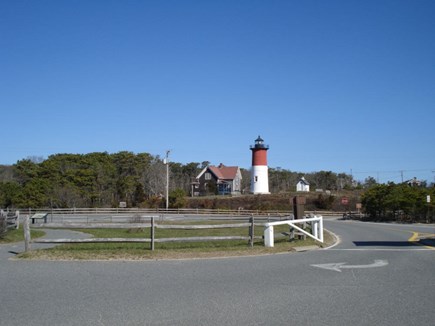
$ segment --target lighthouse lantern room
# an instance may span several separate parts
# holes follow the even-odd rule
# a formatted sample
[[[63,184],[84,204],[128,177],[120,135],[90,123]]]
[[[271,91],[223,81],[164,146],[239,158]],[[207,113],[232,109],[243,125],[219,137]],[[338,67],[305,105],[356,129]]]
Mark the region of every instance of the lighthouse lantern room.
[[[251,145],[250,148],[252,152],[251,182],[251,192],[254,194],[269,194],[268,172],[267,157],[267,151],[269,148],[269,146],[264,144],[264,140],[259,136],[255,141],[255,145]]]

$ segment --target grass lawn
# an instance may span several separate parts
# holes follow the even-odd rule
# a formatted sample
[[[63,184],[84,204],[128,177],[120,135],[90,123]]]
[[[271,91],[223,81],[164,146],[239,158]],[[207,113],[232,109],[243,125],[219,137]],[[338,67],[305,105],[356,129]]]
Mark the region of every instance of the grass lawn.
[[[9,230],[6,234],[4,238],[0,238],[0,244],[11,243],[17,242],[24,241],[24,233],[22,228],[18,229]],[[38,238],[44,236],[45,234],[43,231],[39,230],[31,230],[31,238]]]
[[[59,245],[53,248],[41,250],[34,250],[28,253],[19,254],[21,258],[57,260],[57,259],[72,260],[125,260],[203,258],[268,254],[280,253],[292,251],[294,247],[301,246],[318,245],[319,247],[331,244],[335,239],[325,231],[325,244],[320,243],[308,237],[304,240],[295,240],[289,241],[288,237],[278,237],[283,232],[288,232],[289,226],[275,226],[275,248],[265,248],[263,239],[255,240],[253,248],[249,246],[248,241],[242,240],[209,241],[195,242],[177,242],[155,243],[155,251],[150,250],[150,243],[103,243],[69,244]],[[205,236],[248,236],[248,227],[240,228],[207,229],[191,230],[155,229],[155,238],[171,238]],[[81,229],[76,231],[92,234],[96,238],[150,238],[150,228],[143,229]],[[263,236],[263,226],[255,226],[255,236]],[[225,224],[229,222],[196,222],[193,224]],[[176,223],[184,225],[193,223]]]

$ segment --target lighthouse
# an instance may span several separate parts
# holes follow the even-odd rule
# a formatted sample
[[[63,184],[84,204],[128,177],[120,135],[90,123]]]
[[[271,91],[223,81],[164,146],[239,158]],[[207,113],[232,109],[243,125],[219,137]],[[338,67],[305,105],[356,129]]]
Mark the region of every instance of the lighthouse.
[[[256,194],[269,194],[268,172],[267,159],[267,151],[269,148],[269,146],[264,144],[264,140],[259,136],[255,141],[255,144],[250,146],[250,150],[252,151],[252,156],[251,179],[251,193]]]

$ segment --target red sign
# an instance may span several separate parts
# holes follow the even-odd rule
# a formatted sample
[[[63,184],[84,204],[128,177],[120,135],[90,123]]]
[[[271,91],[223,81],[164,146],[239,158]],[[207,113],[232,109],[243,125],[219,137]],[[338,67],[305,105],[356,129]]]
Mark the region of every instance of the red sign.
[[[349,204],[349,200],[347,196],[346,198],[345,196],[341,198],[341,204],[343,205],[347,205]]]

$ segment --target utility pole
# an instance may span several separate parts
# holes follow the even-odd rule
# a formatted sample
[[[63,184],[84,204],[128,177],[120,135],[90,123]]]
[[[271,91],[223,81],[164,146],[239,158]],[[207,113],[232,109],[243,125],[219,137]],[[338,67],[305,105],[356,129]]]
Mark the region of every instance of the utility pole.
[[[166,210],[168,210],[169,185],[169,156],[170,150],[167,150],[166,153],[165,160],[164,158],[164,163],[166,166],[166,197],[165,195],[166,203]]]
[[[401,170],[400,169],[401,177],[401,181],[403,184],[403,172],[405,171]]]

